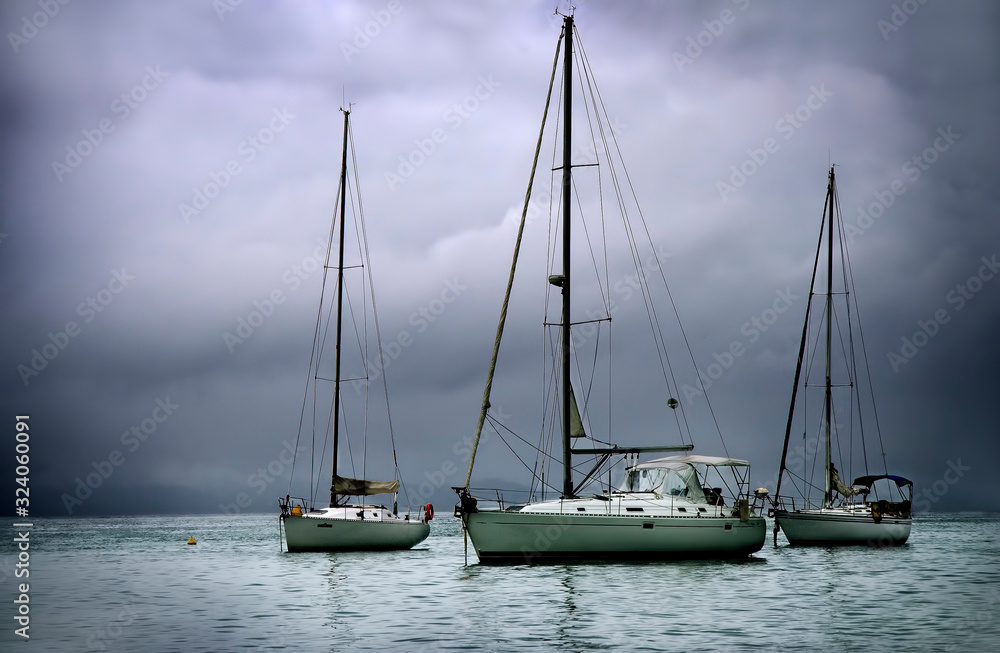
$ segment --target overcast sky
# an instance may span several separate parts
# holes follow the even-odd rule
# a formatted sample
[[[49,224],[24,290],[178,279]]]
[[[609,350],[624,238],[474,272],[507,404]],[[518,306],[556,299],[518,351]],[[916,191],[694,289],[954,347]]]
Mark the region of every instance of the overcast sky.
[[[350,103],[384,340],[402,342],[387,372],[404,484],[435,483],[439,504],[464,477],[463,441],[474,432],[499,308],[560,24],[553,2],[200,2],[3,3],[0,18],[7,40],[2,67],[3,212],[0,218],[0,395],[8,434],[17,415],[30,414],[32,510],[57,515],[235,510],[271,510],[288,485],[285,444],[294,441],[319,289],[314,260],[330,229],[339,174],[343,100]],[[806,294],[830,161],[836,162],[844,217],[855,229],[851,252],[890,471],[910,477],[932,509],[1000,509],[991,481],[1000,458],[1000,322],[998,150],[1000,11],[993,2],[592,2],[577,2],[577,24],[651,232],[665,249],[664,268],[701,370],[736,343],[745,350],[708,390],[730,454],[752,461],[755,485],[774,485],[805,302],[798,299],[765,330],[747,328],[784,294]],[[522,301],[503,345],[512,359],[535,365],[542,307]],[[474,478],[524,483],[495,441],[485,444]],[[534,389],[519,388],[492,401],[516,424],[529,424],[540,408]],[[241,343],[228,338],[256,309],[269,313]],[[695,452],[719,455],[718,437],[706,425]],[[4,439],[0,460],[13,461],[13,435]],[[546,239],[542,223],[528,226],[527,239]],[[87,491],[80,484],[103,469],[105,477]],[[13,495],[12,461],[2,479]]]

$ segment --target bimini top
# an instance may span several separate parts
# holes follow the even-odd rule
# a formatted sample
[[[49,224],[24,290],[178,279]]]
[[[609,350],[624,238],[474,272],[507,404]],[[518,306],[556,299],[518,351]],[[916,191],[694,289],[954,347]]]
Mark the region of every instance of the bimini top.
[[[898,487],[899,486],[913,485],[913,482],[903,477],[895,475],[872,475],[860,477],[854,480],[853,485],[857,485],[866,487],[870,487],[875,482],[882,479],[888,479],[894,481]]]
[[[748,461],[731,458],[689,454],[661,458],[639,464],[635,468],[643,468],[658,467],[668,464],[702,464],[716,466],[750,466]]]

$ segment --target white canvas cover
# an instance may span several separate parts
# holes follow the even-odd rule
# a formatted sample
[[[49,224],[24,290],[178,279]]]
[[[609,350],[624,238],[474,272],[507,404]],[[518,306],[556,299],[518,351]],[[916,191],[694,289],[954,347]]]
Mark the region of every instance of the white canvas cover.
[[[631,468],[627,472],[620,491],[625,492],[653,492],[665,496],[682,497],[696,503],[704,503],[706,499],[695,469],[690,463],[669,462],[652,465],[648,463]]]
[[[639,467],[648,466],[659,466],[666,463],[678,463],[701,464],[722,467],[720,466],[748,467],[750,462],[738,459],[694,454],[685,454],[657,459],[639,465]]]

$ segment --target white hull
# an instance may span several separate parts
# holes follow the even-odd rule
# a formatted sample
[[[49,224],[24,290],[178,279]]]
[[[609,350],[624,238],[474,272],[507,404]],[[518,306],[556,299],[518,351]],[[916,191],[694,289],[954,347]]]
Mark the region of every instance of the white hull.
[[[909,536],[912,522],[911,518],[885,516],[877,523],[872,516],[868,507],[855,510],[835,508],[790,511],[776,510],[773,517],[791,545],[856,545],[887,546],[904,544]]]
[[[282,515],[287,550],[291,552],[320,551],[397,550],[411,548],[426,539],[429,533],[429,525],[418,520],[402,519],[382,507],[352,505],[309,512],[301,516]]]
[[[485,510],[463,514],[468,533],[481,563],[528,563],[552,560],[567,560],[705,558],[723,558],[744,557],[761,549],[766,536],[765,519],[752,515],[745,523],[730,510],[704,506],[707,512],[700,513],[697,506],[687,505],[688,514],[682,515],[669,507],[659,508],[650,500],[640,501],[645,507],[644,515],[626,512],[619,503],[616,509],[608,502],[584,499],[551,502],[527,506],[517,511]],[[579,512],[578,507],[594,513]],[[542,512],[547,506],[552,512]]]

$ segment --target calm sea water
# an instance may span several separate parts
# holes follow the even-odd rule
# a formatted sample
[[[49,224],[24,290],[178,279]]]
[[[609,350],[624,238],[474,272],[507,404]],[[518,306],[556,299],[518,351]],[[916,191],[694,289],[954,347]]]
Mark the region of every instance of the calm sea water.
[[[277,518],[264,515],[35,520],[31,536],[29,642],[15,636],[13,554],[9,544],[4,552],[1,591],[4,605],[0,649],[7,651],[244,651],[459,650],[674,651],[795,650],[995,651],[1000,640],[1000,514],[920,515],[908,545],[897,549],[854,548],[776,549],[769,544],[749,561],[478,567],[470,544],[470,566],[463,566],[463,542],[458,520],[438,515],[428,539],[417,550],[376,554],[289,554],[279,552]],[[185,544],[194,535],[197,546]]]

